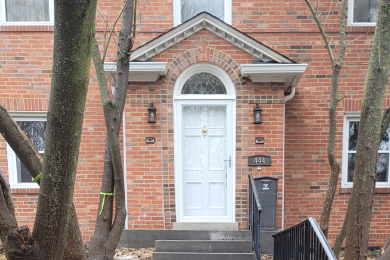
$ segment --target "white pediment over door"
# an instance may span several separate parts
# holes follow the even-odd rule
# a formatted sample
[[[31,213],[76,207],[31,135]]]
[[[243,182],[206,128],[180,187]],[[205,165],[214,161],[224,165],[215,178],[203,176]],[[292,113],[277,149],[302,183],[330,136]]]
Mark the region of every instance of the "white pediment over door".
[[[154,56],[176,44],[203,29],[207,30],[224,39],[239,48],[247,52],[263,62],[268,63],[295,63],[295,62],[256,40],[238,30],[206,12],[203,12],[182,24],[174,28],[154,39],[132,51],[130,59],[132,61],[146,61],[150,59]]]

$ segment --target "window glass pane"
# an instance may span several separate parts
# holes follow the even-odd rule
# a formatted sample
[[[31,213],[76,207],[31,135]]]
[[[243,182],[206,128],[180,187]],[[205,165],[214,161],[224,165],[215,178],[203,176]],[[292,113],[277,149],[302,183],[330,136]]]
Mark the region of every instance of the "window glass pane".
[[[44,149],[45,138],[46,130],[46,122],[44,121],[16,121],[19,126],[26,134],[32,141],[35,146],[38,150],[39,151],[43,151]]]
[[[25,22],[29,21],[40,22],[49,22],[50,20],[49,4],[49,0],[5,0],[6,18],[6,22]]]
[[[356,154],[348,154],[348,164],[347,181],[349,182],[353,182],[354,171],[355,165],[355,160]]]
[[[355,151],[356,149],[357,140],[358,136],[358,132],[359,122],[355,121],[356,122],[350,121],[349,124],[349,151]]]
[[[378,154],[377,171],[377,177],[376,181],[379,182],[387,182],[388,178],[388,170],[389,158],[389,154],[384,154],[380,153],[382,154]],[[355,153],[351,153],[349,154],[348,155],[348,164],[347,181],[349,182],[353,182],[355,163],[356,154]]]
[[[44,149],[46,130],[46,121],[18,121],[16,122],[19,126],[26,134],[30,139],[38,150],[39,151],[43,151]],[[33,182],[31,176],[18,157],[16,156],[17,171],[17,175],[18,183],[29,183]]]
[[[198,73],[190,77],[186,82],[183,87],[181,94],[227,94],[226,89],[224,85],[219,78],[213,75],[213,74],[202,72],[203,73]]]
[[[379,182],[387,182],[387,178],[389,158],[389,154],[378,154],[377,171],[377,177],[376,181]]]
[[[381,141],[379,148],[379,150],[389,150],[389,134],[390,128],[388,128],[382,140]]]
[[[355,151],[356,149],[358,134],[359,122],[357,121],[350,121],[349,124],[349,143],[348,147],[349,151]],[[389,136],[390,128],[388,128],[379,146],[379,150],[389,150]]]
[[[206,11],[215,16],[221,20],[224,21],[224,0],[212,0],[214,1],[206,0],[181,0],[181,21],[182,23],[202,12]]]
[[[18,157],[16,155],[17,171],[17,177],[18,183],[30,183],[34,182],[31,176]]]
[[[354,6],[353,21],[356,22],[375,22],[377,21],[379,0],[354,0]]]

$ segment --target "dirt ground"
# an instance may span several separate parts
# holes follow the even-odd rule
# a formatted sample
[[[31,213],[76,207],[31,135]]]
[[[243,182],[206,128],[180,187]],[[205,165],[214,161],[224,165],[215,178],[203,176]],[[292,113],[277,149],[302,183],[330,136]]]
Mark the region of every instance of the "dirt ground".
[[[155,248],[142,248],[138,249],[130,248],[121,248],[116,250],[116,253],[114,257],[114,260],[152,260],[152,255],[155,250]],[[369,251],[369,256],[367,260],[375,260],[379,258],[380,251],[378,250],[374,250],[376,251]],[[274,256],[270,255],[263,255],[260,260],[272,260]],[[0,251],[0,256],[0,260],[7,260],[4,254]],[[341,257],[340,260],[344,259],[345,258]],[[2,249],[0,244],[0,250],[1,250]]]
[[[116,249],[116,255],[114,256],[114,260],[130,260],[134,259],[145,260],[152,260],[152,253],[153,253],[155,249],[153,248],[141,248],[139,249],[127,248]],[[369,251],[369,256],[366,260],[375,260],[379,258],[380,251],[378,250],[374,250],[376,251]],[[262,255],[261,260],[273,260],[273,256],[271,255]],[[344,259],[343,255],[343,251],[340,258],[340,260]]]
[[[114,260],[152,260],[152,255],[155,250],[155,248],[142,248],[138,249],[130,248],[121,248],[116,250],[116,253],[114,257]]]

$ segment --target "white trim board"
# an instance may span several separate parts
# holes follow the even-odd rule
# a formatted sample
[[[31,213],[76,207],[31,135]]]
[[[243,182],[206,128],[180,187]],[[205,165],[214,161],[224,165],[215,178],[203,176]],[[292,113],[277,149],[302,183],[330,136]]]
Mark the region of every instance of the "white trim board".
[[[247,77],[253,82],[273,82],[284,83],[284,88],[285,92],[288,92],[288,89],[291,88],[291,94],[286,97],[286,101],[290,100],[294,96],[295,92],[295,88],[306,69],[308,64],[293,63],[287,64],[263,64],[244,64],[240,65],[240,70],[242,77]]]
[[[134,82],[155,82],[161,77],[166,75],[168,71],[168,66],[167,62],[130,62],[128,80]],[[111,85],[115,85],[117,69],[117,65],[116,62],[104,62],[104,68],[107,79],[107,81],[111,83]]]
[[[146,61],[154,56],[201,30],[205,29],[224,39],[239,48],[249,53],[264,62],[293,63],[293,61],[287,58],[250,37],[222,21],[207,13],[202,13],[180,25],[155,39],[136,49],[131,53],[130,60],[133,61]]]

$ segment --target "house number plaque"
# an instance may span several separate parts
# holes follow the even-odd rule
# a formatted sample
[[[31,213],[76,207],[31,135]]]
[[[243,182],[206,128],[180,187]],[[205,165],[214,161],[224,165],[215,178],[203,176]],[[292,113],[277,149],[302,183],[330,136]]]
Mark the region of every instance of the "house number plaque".
[[[248,159],[248,166],[271,166],[271,156],[263,155],[255,155],[253,156],[249,156]]]

